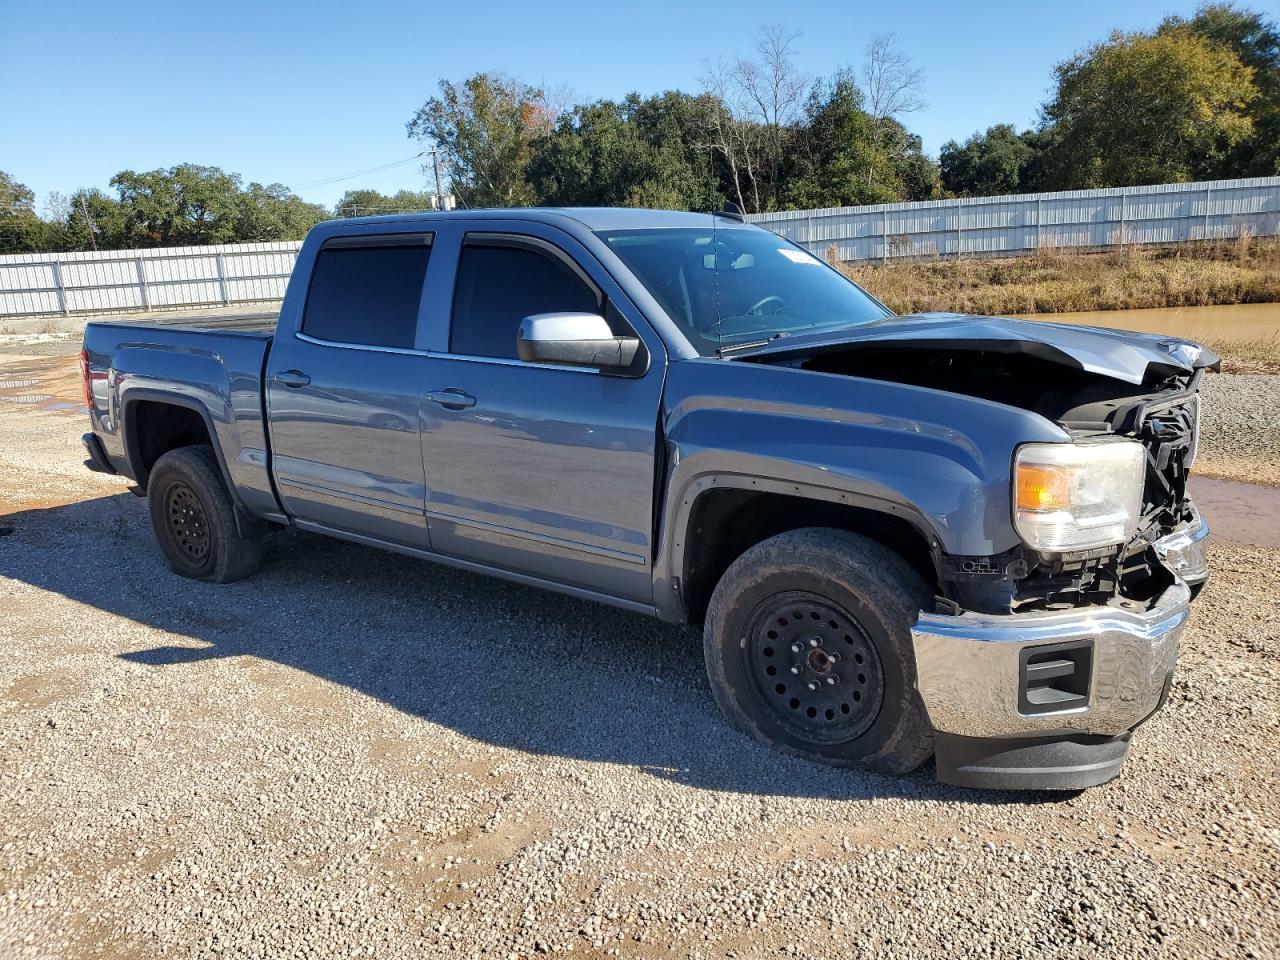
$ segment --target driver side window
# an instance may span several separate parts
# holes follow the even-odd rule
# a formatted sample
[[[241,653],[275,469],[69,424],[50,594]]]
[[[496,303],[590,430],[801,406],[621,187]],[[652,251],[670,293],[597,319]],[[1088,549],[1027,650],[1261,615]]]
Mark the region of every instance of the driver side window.
[[[558,312],[601,313],[601,297],[558,258],[529,246],[500,243],[468,242],[462,247],[455,285],[449,347],[452,354],[516,360],[516,335],[521,320],[530,315]]]

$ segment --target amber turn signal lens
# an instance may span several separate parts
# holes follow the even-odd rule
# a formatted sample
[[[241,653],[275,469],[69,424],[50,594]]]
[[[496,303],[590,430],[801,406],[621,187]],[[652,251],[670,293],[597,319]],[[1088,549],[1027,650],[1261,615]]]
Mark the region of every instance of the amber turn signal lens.
[[[1065,510],[1070,508],[1069,484],[1070,472],[1061,468],[1019,463],[1017,470],[1017,490],[1016,503],[1017,509],[1035,511]]]

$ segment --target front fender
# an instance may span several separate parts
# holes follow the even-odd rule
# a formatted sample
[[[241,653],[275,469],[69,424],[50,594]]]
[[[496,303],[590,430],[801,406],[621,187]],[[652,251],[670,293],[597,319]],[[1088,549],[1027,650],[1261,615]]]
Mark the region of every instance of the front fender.
[[[725,486],[843,503],[896,515],[914,525],[934,550],[957,555],[994,555],[1019,543],[1011,522],[1009,492],[1013,450],[1019,443],[1067,441],[1065,431],[1036,414],[983,400],[906,385],[749,363],[707,359],[672,363],[668,374],[663,421],[667,452],[666,491],[655,571],[655,595],[660,605],[680,602],[672,585],[682,576],[688,523],[698,497]]]

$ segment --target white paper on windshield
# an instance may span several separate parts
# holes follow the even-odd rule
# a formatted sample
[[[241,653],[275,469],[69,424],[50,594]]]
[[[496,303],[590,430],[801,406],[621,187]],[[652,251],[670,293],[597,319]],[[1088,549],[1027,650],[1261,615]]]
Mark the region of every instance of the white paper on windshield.
[[[804,264],[815,264],[820,262],[815,257],[803,251],[791,248],[778,248],[778,252],[793,262]]]

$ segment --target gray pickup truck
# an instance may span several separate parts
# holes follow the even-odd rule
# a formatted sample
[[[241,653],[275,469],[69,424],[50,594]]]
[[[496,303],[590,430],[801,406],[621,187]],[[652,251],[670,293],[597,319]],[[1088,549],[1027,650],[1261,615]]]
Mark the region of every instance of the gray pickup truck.
[[[1025,321],[937,314],[898,316],[806,250],[731,216],[614,209],[472,211],[325,222],[303,244],[274,330],[243,323],[90,323],[81,356],[92,429],[84,438],[91,468],[127,476],[147,498],[160,552],[176,574],[224,583],[258,568],[269,531],[291,526],[702,626],[708,678],[716,700],[734,723],[776,749],[834,765],[906,773],[934,756],[941,781],[984,788],[1079,789],[1117,776],[1134,730],[1164,703],[1192,598],[1206,579],[1206,526],[1185,492],[1197,445],[1199,380],[1218,358],[1188,340]]]

